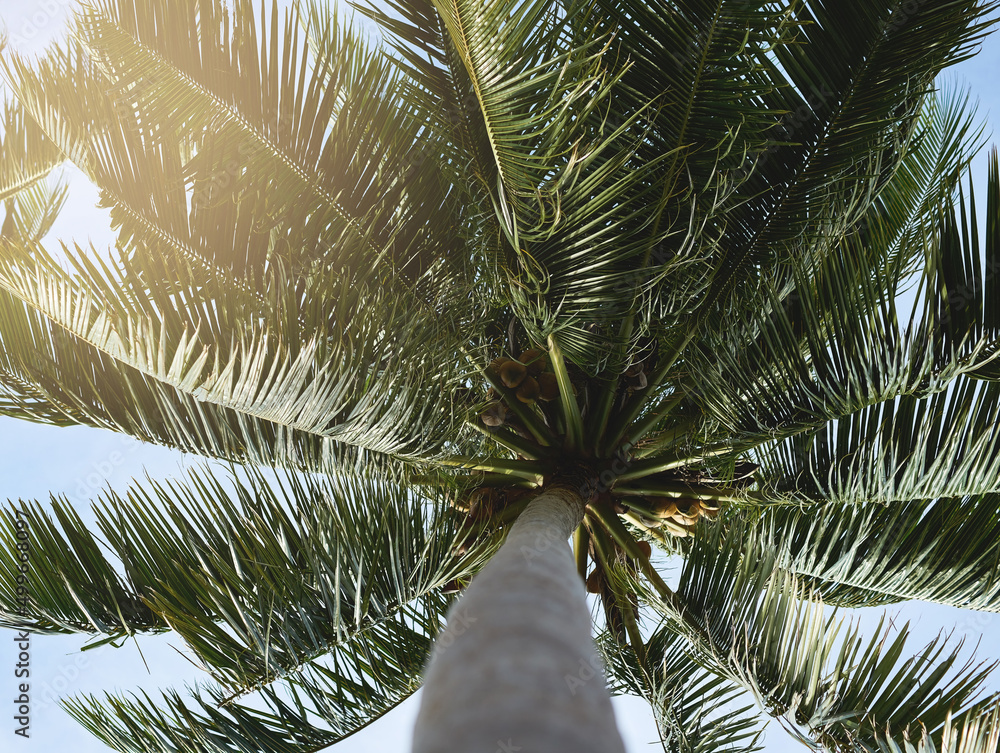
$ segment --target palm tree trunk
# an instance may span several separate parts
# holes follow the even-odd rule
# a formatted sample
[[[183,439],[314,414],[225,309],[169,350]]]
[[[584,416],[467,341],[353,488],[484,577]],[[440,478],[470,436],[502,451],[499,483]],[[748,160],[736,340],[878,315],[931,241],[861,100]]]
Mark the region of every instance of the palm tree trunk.
[[[447,626],[439,635],[428,667],[414,734],[414,753],[486,753],[518,751],[545,753],[624,753],[624,747],[616,726],[602,665],[591,636],[591,616],[567,540],[583,518],[584,503],[579,493],[567,487],[548,488],[529,504],[510,530],[506,541],[450,610]]]

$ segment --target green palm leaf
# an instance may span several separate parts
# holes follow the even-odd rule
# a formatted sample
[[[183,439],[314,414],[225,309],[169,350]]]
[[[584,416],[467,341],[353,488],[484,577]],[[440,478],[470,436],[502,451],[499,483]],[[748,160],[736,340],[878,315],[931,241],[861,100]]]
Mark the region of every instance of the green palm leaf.
[[[608,639],[602,643],[613,677],[613,690],[641,696],[652,705],[664,751],[683,753],[723,749],[748,752],[763,749],[757,744],[761,735],[756,729],[756,720],[747,714],[754,706],[735,707],[736,703],[748,700],[745,691],[733,683],[699,666],[686,646],[683,638],[667,623],[652,634],[644,646],[645,660],[641,664],[633,652]]]
[[[950,649],[940,636],[910,659],[901,659],[908,631],[905,625],[891,642],[880,626],[872,640],[864,642],[855,626],[844,630],[835,615],[825,615],[822,602],[814,601],[792,574],[779,568],[773,551],[742,557],[739,527],[712,541],[695,541],[688,556],[676,594],[666,601],[649,593],[650,604],[670,622],[673,630],[688,638],[698,662],[752,693],[759,706],[809,746],[876,750],[887,733],[898,736],[918,721],[934,734],[940,735],[951,709],[972,710],[976,691],[993,667],[959,662],[960,645]]]
[[[927,294],[915,308],[905,329],[900,326],[896,297],[901,273],[918,261],[929,264],[929,276],[949,268],[962,276],[952,286],[967,293],[967,303],[982,292],[985,277],[978,261],[978,241],[968,240],[964,249],[942,194],[950,193],[964,158],[955,148],[966,131],[954,106],[934,109],[906,168],[888,185],[885,198],[871,210],[863,229],[842,245],[839,253],[816,265],[793,265],[794,285],[787,293],[772,288],[762,303],[766,318],[745,323],[736,337],[706,339],[691,363],[692,391],[706,408],[736,431],[754,435],[789,435],[900,395],[934,392],[957,375],[989,365],[996,335],[992,323],[972,313],[983,309],[970,304],[965,320],[951,321],[949,332],[942,329],[937,292]],[[941,184],[928,191],[926,180],[941,175]],[[916,171],[927,173],[927,179],[913,180]],[[961,226],[968,228],[974,223],[964,215]],[[990,260],[996,252],[991,244],[986,254]],[[831,352],[827,344],[839,345]]]
[[[795,318],[771,296],[770,317],[757,341],[740,349],[723,345],[711,355],[718,360],[714,380],[697,368],[704,403],[754,444],[753,435],[786,436],[785,440],[764,443],[760,451],[778,491],[799,493],[810,499],[863,500],[903,500],[986,493],[995,489],[997,454],[993,430],[995,386],[978,380],[991,377],[997,353],[997,327],[989,301],[996,283],[991,271],[999,247],[988,238],[983,266],[974,223],[962,208],[957,226],[946,203],[928,247],[922,240],[915,250],[928,249],[927,292],[916,305],[905,332],[898,327],[890,275],[878,283],[861,278],[862,264],[848,264],[845,256],[823,266],[821,275],[810,272],[796,275]],[[1000,189],[994,176],[989,191],[991,208]],[[824,286],[805,293],[819,279]]]
[[[939,745],[923,729],[919,740],[915,742],[904,736],[902,743],[897,739],[880,742],[880,748],[883,753],[935,753],[939,751],[953,753],[978,753],[995,750],[998,744],[1000,708],[995,704],[971,711],[958,720],[947,720]]]
[[[747,546],[750,551],[758,545],[777,551],[780,565],[813,579],[826,601],[841,588],[858,589],[896,599],[914,599],[991,612],[1000,610],[1000,554],[996,541],[998,501],[996,493],[970,498],[939,499],[932,502],[910,501],[888,505],[855,506],[832,503],[809,509],[772,509],[763,515]]]
[[[345,642],[334,654],[283,677],[281,681],[254,694],[254,705],[232,702],[226,691],[214,687],[192,688],[187,699],[170,690],[157,700],[148,696],[80,696],[64,703],[70,714],[111,748],[132,753],[160,751],[257,753],[301,753],[323,749],[357,732],[393,709],[417,689],[424,655],[445,614],[441,600],[428,599],[410,614],[401,614]]]
[[[448,581],[476,567],[489,550],[478,546],[460,558],[453,552],[469,531],[457,517],[433,514],[425,501],[412,498],[401,487],[360,478],[320,481],[292,476],[269,481],[257,472],[225,481],[206,470],[191,473],[189,480],[134,488],[125,498],[110,492],[96,511],[103,544],[116,558],[109,559],[92,533],[64,502],[54,500],[55,521],[37,505],[4,512],[5,553],[2,573],[3,623],[37,631],[98,633],[113,639],[141,632],[173,629],[217,683],[210,691],[196,691],[188,703],[174,693],[165,694],[165,711],[138,699],[77,699],[67,707],[104,740],[128,750],[149,750],[153,740],[191,741],[196,750],[214,750],[227,739],[223,750],[248,750],[247,745],[272,745],[273,750],[297,750],[332,744],[390,710],[417,688],[419,671],[432,637],[440,628],[448,601],[436,591]],[[50,565],[32,575],[30,604],[18,599],[14,533],[18,518],[26,517],[32,533],[33,554]],[[250,693],[270,711],[233,702]],[[290,736],[298,747],[284,748]],[[136,725],[148,731],[136,736]]]
[[[740,229],[720,260],[708,302],[727,300],[736,287],[752,289],[756,283],[755,264],[766,270],[790,259],[825,255],[860,220],[870,201],[901,160],[918,106],[942,66],[969,54],[986,28],[976,22],[982,9],[975,3],[921,6],[912,12],[895,2],[873,3],[859,1],[846,3],[809,2],[795,8],[801,43],[776,46],[773,57],[788,81],[768,101],[773,108],[796,115],[775,132],[776,149],[756,170],[747,186],[757,198],[746,203]],[[825,238],[807,252],[797,240],[804,231],[815,241]]]
[[[67,137],[67,151],[93,151],[80,161],[111,197],[122,228],[121,241],[130,254],[109,266],[97,266],[81,250],[67,251],[79,274],[71,278],[39,247],[9,250],[7,287],[110,357],[187,395],[208,389],[208,402],[244,414],[249,421],[278,424],[279,430],[336,437],[338,445],[367,445],[367,450],[421,455],[433,452],[426,419],[445,422],[438,444],[462,424],[446,402],[441,386],[464,372],[455,368],[465,360],[452,333],[466,314],[470,302],[454,288],[454,280],[439,267],[426,271],[410,299],[416,310],[404,305],[396,288],[387,307],[381,298],[383,267],[368,268],[352,279],[341,266],[311,270],[309,277],[298,277],[273,251],[281,247],[273,231],[260,232],[248,220],[259,207],[231,202],[212,213],[193,201],[190,222],[183,194],[168,189],[185,185],[181,165],[186,150],[143,141],[138,119],[134,131],[106,128],[93,145]],[[50,61],[35,75],[15,60],[22,86],[38,91],[85,81],[76,97],[36,103],[37,115],[53,129],[95,98],[96,83],[85,78],[86,67],[67,57]],[[245,262],[255,267],[253,254],[266,250],[272,270],[269,293],[251,292],[243,282],[233,282],[232,261],[219,263],[202,249],[232,246],[247,243]],[[252,334],[219,318],[234,306],[260,308],[269,325]],[[318,300],[302,310],[299,306],[303,290],[332,285],[341,289],[335,308]],[[196,304],[196,309],[154,291],[149,280],[178,279],[178,295]],[[286,404],[291,394],[317,412],[313,421],[266,405]],[[44,262],[48,279],[24,277],[24,253]],[[389,365],[408,351],[416,356],[402,382]],[[449,339],[450,365],[426,362],[445,353],[426,344]],[[93,296],[116,303],[112,322],[93,306]],[[261,371],[262,362],[276,356],[275,347],[285,352],[285,367]],[[444,323],[428,306],[454,306],[454,324]],[[333,381],[306,387],[313,374],[333,367]],[[143,348],[133,349],[136,338],[157,340],[156,355]],[[383,405],[386,410],[380,423],[359,405]],[[399,434],[423,422],[419,440]],[[151,175],[135,175],[133,164],[153,168]],[[425,403],[436,402],[415,414],[403,406]],[[206,286],[203,271],[207,263],[215,285]],[[103,101],[105,115],[122,104]],[[372,320],[369,311],[389,314],[383,321]],[[363,251],[371,239],[350,241]],[[147,196],[147,206],[136,206],[135,196]],[[219,348],[215,356],[210,355],[209,340]],[[414,387],[427,393],[414,401]],[[347,423],[336,429],[338,413]],[[283,336],[291,351],[277,344]],[[366,414],[364,428],[355,423]]]

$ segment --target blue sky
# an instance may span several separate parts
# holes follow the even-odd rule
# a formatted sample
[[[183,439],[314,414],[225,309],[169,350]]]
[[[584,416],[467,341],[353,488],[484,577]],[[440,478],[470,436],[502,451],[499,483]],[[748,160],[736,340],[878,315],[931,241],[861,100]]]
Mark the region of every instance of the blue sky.
[[[184,646],[173,636],[144,637],[121,648],[80,652],[81,638],[37,636],[31,642],[31,739],[25,740],[13,734],[14,666],[17,660],[13,631],[0,630],[0,749],[36,753],[70,749],[77,753],[104,753],[107,749],[69,718],[55,702],[55,698],[73,694],[178,687],[204,678],[183,655]],[[106,485],[123,491],[133,478],[141,479],[148,472],[154,479],[177,474],[199,461],[159,447],[146,446],[109,432],[80,428],[58,429],[0,418],[0,499],[47,499],[49,493],[68,495],[85,514],[86,500]],[[15,47],[29,52],[61,32],[70,0],[0,1],[0,17]],[[895,611],[897,625],[908,620],[915,622],[914,651],[943,629],[968,636],[973,645],[982,637],[1000,634],[1000,617],[928,605],[907,605]],[[990,37],[977,57],[953,69],[942,81],[967,86],[980,102],[979,114],[987,123],[1000,117],[1000,91],[995,84],[1000,67],[1000,37]],[[53,233],[55,237],[93,242],[99,247],[112,244],[106,215],[96,210],[97,192],[72,174],[71,200]],[[334,748],[339,752],[407,749],[416,706],[413,698],[378,723]],[[616,698],[616,711],[630,753],[659,750],[652,718],[644,701]],[[765,741],[768,751],[803,750],[772,723]],[[859,616],[865,626],[874,627],[881,612],[877,609]],[[982,655],[996,657],[996,639],[985,639]],[[981,183],[985,176],[984,154],[973,167]]]

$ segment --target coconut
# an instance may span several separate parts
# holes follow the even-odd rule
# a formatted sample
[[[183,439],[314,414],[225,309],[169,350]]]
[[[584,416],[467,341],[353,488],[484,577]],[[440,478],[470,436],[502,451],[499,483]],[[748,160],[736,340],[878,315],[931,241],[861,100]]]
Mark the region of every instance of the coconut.
[[[516,396],[522,402],[527,403],[531,403],[538,399],[540,392],[539,383],[532,376],[527,376],[520,384],[517,390]]]
[[[523,352],[519,357],[519,361],[526,365],[529,374],[536,377],[543,372],[546,363],[545,352],[541,350],[532,348]]]
[[[547,402],[554,400],[558,397],[559,393],[558,381],[555,374],[550,372],[544,372],[538,376],[537,380],[540,388],[540,399]]]
[[[500,367],[499,373],[502,383],[509,388],[516,388],[522,383],[527,375],[527,369],[522,363],[514,361],[508,361]]]

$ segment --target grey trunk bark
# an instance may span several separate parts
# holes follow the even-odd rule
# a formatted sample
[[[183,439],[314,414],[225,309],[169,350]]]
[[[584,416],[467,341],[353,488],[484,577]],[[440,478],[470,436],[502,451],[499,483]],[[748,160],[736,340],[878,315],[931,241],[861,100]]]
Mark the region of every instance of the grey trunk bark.
[[[439,634],[427,669],[414,735],[414,753],[625,753],[614,718],[602,664],[591,636],[591,616],[567,540],[583,518],[584,502],[576,491],[559,487],[546,490],[531,502],[512,527],[506,541],[449,611],[447,627]]]

